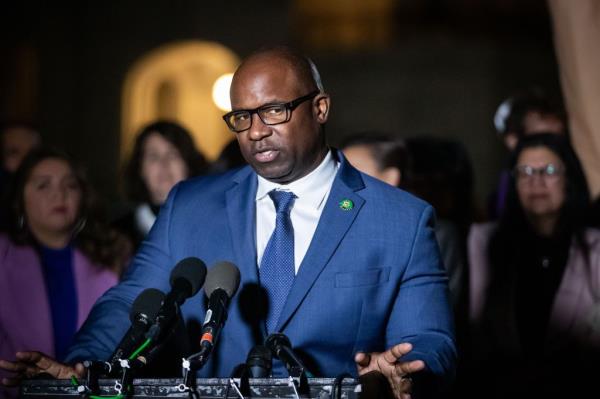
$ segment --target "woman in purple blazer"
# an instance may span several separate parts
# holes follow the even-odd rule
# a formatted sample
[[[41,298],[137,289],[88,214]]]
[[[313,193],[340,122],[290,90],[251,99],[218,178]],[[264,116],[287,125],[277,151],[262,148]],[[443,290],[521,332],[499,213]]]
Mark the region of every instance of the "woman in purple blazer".
[[[577,396],[574,391],[593,381],[585,378],[596,371],[600,346],[600,231],[587,227],[589,193],[583,172],[574,151],[564,138],[549,133],[522,138],[512,158],[512,174],[507,206],[499,222],[473,226],[469,239],[470,283],[470,317],[474,335],[472,386],[478,390],[477,397],[540,397]]]
[[[42,148],[31,153],[24,161],[16,175],[11,195],[10,226],[8,233],[0,236],[0,359],[13,360],[18,350],[36,350],[59,358],[63,358],[76,332],[86,318],[94,302],[110,287],[117,283],[120,269],[127,256],[126,241],[114,233],[107,230],[97,220],[95,201],[84,174],[68,157],[57,151]],[[0,392],[1,397],[10,396],[9,392]]]

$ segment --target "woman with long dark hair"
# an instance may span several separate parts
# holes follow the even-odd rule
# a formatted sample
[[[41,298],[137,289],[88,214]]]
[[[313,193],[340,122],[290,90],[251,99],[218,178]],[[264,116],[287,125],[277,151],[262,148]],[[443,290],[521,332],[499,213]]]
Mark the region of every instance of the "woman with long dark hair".
[[[197,150],[191,135],[183,126],[171,121],[157,121],[143,127],[136,138],[132,154],[125,171],[125,193],[134,206],[132,210],[114,222],[114,226],[130,238],[134,247],[138,246],[153,225],[160,207],[164,203],[169,192],[174,185],[180,181],[205,172],[207,168],[207,162],[201,153]]]
[[[472,226],[469,240],[470,282],[470,318],[474,334],[475,370],[483,373],[472,381],[481,383],[487,397],[557,395],[571,392],[583,382],[578,376],[589,372],[600,345],[600,231],[587,227],[589,214],[589,192],[583,171],[575,153],[566,138],[551,134],[540,134],[522,138],[511,159],[512,174],[506,209],[499,222]]]
[[[46,148],[41,148],[31,152],[23,161],[14,178],[10,198],[9,232],[0,236],[0,359],[13,359],[18,350],[38,350],[58,359],[64,358],[76,332],[86,318],[93,304],[107,289],[117,283],[120,271],[128,257],[129,249],[126,240],[100,222],[97,212],[97,202],[84,172],[64,153]],[[13,393],[0,391],[0,397],[9,396]]]

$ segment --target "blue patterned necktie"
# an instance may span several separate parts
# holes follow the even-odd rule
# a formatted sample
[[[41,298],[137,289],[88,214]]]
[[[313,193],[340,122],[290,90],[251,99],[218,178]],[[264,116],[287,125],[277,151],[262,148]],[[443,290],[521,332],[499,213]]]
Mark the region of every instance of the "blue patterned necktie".
[[[266,322],[268,334],[274,332],[282,309],[292,285],[295,275],[294,250],[294,233],[290,215],[291,206],[296,197],[292,192],[272,190],[269,194],[275,206],[276,212],[275,228],[264,251],[259,271],[261,284],[267,292],[269,299],[269,311]]]

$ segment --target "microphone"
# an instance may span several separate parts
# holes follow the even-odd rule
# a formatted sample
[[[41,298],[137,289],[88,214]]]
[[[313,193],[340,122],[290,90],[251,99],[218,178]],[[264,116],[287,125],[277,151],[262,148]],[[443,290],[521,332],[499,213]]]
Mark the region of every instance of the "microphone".
[[[119,360],[128,356],[140,345],[148,329],[158,314],[161,304],[165,297],[163,292],[154,288],[148,288],[140,293],[133,303],[130,313],[131,326],[118,345],[116,349],[111,356],[109,361],[109,365],[114,366]]]
[[[195,295],[199,290],[203,284],[206,277],[206,265],[200,259],[193,257],[188,257],[178,262],[172,271],[170,277],[170,281],[171,289],[164,299],[154,322],[146,334],[146,338],[155,343],[162,339],[175,323],[176,317],[179,313],[179,307],[184,303],[186,299]]]
[[[239,388],[243,397],[248,397],[252,396],[249,378],[268,378],[271,376],[272,360],[272,355],[270,350],[266,346],[260,345],[255,345],[249,352],[247,356],[246,362],[239,365],[233,370],[232,378],[239,378]]]
[[[265,346],[261,345],[257,345],[252,348],[248,354],[246,362],[246,368],[251,378],[266,378],[270,377],[271,370],[272,366],[272,354],[270,349]]]
[[[297,384],[301,390],[307,389],[307,381],[306,368],[296,355],[292,349],[290,339],[282,333],[275,333],[268,336],[265,342],[265,344],[271,351],[274,357],[282,361],[287,369],[289,374]]]
[[[229,302],[236,292],[239,286],[240,280],[240,273],[238,268],[233,263],[222,261],[214,265],[208,272],[204,289],[206,295],[209,299],[207,312],[202,327],[200,345],[202,354],[205,359],[212,350],[215,344],[219,334],[227,318],[227,310]]]

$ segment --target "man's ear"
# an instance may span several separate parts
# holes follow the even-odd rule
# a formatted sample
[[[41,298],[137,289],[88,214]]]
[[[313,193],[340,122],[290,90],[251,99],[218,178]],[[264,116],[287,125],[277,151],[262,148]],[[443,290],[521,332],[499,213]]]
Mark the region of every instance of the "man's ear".
[[[324,93],[320,93],[314,100],[314,107],[316,113],[317,123],[323,124],[327,122],[329,113],[330,105],[330,98],[328,94]]]

